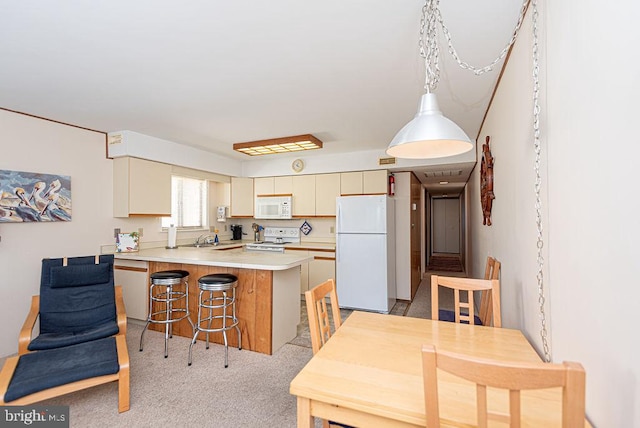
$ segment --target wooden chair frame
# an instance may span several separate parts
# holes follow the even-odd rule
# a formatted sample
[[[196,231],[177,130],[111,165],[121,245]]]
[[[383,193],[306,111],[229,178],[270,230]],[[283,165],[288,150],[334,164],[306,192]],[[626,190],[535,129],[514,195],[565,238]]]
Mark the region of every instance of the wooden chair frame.
[[[437,351],[433,345],[423,345],[422,349],[425,403],[427,422],[427,427],[439,427],[440,423],[438,398],[437,369],[447,372],[476,384],[477,398],[477,423],[479,427],[486,427],[489,419],[505,423],[513,427],[520,427],[521,406],[520,401],[520,390],[526,390],[562,387],[562,427],[584,426],[585,418],[585,371],[581,364],[574,362],[565,362],[561,364],[508,362],[477,358],[444,351]],[[487,386],[509,390],[509,413],[492,412],[487,409]]]
[[[85,379],[34,393],[7,403],[4,400],[4,395],[9,385],[21,355],[28,353],[27,347],[31,339],[32,332],[39,313],[39,296],[33,296],[31,308],[19,335],[19,355],[8,358],[0,373],[0,405],[27,405],[106,383],[118,381],[118,412],[128,411],[130,407],[130,379],[129,356],[126,341],[126,314],[121,286],[115,286],[116,309],[119,332],[115,334],[119,367],[118,373]]]
[[[500,290],[500,285],[499,280],[495,279],[490,280],[432,275],[431,278],[431,290],[432,320],[439,320],[439,287],[443,286],[454,290],[455,308],[454,307],[455,318],[455,322],[468,321],[469,324],[475,324],[475,309],[473,291],[485,291],[490,292],[493,327],[501,327]],[[468,302],[460,302],[460,291],[467,291]],[[461,314],[461,308],[466,308],[468,311],[468,315]],[[492,325],[488,323],[484,325]]]
[[[313,353],[316,354],[331,336],[331,330],[329,320],[329,316],[325,297],[329,296],[331,306],[334,325],[334,330],[341,326],[341,318],[339,309],[335,282],[332,278],[326,281],[305,292],[305,296],[308,316]]]
[[[335,332],[342,324],[340,310],[338,303],[336,285],[334,279],[329,279],[305,292],[305,297],[313,352],[314,356],[332,335],[326,299],[327,295],[329,297]],[[323,419],[322,424],[322,428],[337,427],[347,427],[347,426]]]
[[[491,293],[485,290],[481,292],[481,301],[479,311],[479,317],[484,325],[491,325],[491,320],[493,312]],[[498,280],[500,279],[500,275],[501,263],[493,257],[489,256],[487,258],[484,277],[485,280],[493,279]]]

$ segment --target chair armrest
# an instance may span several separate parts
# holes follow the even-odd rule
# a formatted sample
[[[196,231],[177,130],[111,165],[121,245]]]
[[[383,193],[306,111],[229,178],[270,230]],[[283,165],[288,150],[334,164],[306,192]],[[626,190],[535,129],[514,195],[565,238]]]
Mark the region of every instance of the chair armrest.
[[[25,354],[29,352],[27,348],[32,339],[32,335],[34,326],[39,315],[39,297],[40,296],[36,295],[32,297],[31,307],[29,312],[21,329],[19,336],[19,355]]]
[[[127,321],[126,310],[123,298],[122,286],[116,284],[115,288],[116,308],[117,321],[119,328],[119,334],[126,335]]]

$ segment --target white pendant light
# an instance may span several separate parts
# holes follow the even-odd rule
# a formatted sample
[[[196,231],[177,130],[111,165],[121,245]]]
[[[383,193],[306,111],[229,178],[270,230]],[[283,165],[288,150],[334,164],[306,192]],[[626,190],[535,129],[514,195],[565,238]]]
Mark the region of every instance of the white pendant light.
[[[439,9],[439,0],[426,0],[422,10],[420,34],[420,54],[425,61],[425,89],[426,93],[422,96],[418,112],[413,119],[397,133],[386,151],[388,155],[399,158],[421,159],[432,158],[438,158],[457,155],[471,150],[475,146],[464,131],[452,121],[444,116],[440,110],[434,92],[439,82],[439,53],[437,31],[436,25],[442,21]]]
[[[408,158],[413,159],[446,157],[464,153],[472,149],[474,145],[464,131],[452,121],[444,116],[439,108],[435,94],[426,92],[421,99],[419,109],[415,117],[398,132],[385,152],[390,156],[398,158]]]

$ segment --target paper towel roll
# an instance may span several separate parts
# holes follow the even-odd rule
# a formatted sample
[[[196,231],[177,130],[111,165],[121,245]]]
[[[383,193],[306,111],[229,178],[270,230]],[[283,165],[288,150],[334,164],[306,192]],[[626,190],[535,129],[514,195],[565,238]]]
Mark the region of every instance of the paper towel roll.
[[[176,242],[177,234],[176,227],[172,224],[171,224],[168,230],[168,241],[167,248],[176,248]]]

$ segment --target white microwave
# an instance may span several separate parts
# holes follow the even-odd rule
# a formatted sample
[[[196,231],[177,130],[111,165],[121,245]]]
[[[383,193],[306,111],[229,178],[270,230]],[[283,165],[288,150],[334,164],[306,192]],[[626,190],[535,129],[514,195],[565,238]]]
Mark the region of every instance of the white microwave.
[[[254,219],[292,219],[292,196],[257,196],[255,200],[255,206]]]

